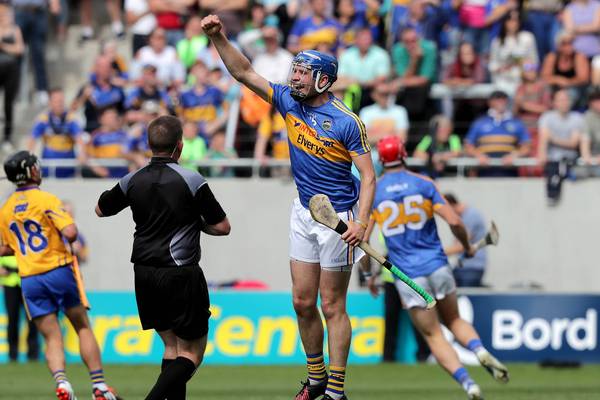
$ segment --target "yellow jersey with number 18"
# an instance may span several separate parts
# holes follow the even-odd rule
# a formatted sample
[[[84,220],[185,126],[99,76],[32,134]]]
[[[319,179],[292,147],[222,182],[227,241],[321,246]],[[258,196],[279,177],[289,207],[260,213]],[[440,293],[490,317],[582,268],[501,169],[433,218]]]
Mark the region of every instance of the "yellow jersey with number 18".
[[[65,227],[74,223],[73,219],[65,210],[60,200],[55,195],[41,190],[37,187],[20,187],[9,197],[0,210],[0,233],[3,244],[10,247],[14,252],[17,260],[19,275],[23,277],[44,273],[57,267],[70,264],[72,260],[72,256],[66,245],[60,232]]]

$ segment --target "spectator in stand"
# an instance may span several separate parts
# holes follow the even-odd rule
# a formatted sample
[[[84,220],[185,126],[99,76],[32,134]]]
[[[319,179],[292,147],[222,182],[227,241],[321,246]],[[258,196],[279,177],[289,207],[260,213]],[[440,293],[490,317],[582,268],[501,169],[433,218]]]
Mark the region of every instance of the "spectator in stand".
[[[396,75],[392,87],[398,92],[397,103],[405,107],[411,119],[420,120],[427,120],[429,114],[428,101],[431,84],[436,80],[436,66],[437,60],[435,44],[430,41],[420,38],[415,29],[408,27],[400,33],[401,42],[394,45],[392,49],[392,59]]]
[[[534,34],[539,58],[542,61],[549,52],[554,51],[555,43],[555,35],[560,28],[560,24],[557,17],[558,13],[563,9],[563,0],[529,0],[524,3],[524,9],[526,13],[526,24],[528,29]]]
[[[572,104],[576,101],[580,99],[583,94],[585,87],[589,82],[590,78],[590,65],[586,57],[583,53],[576,51],[573,46],[574,37],[569,33],[565,31],[558,33],[556,40],[557,51],[546,54],[543,64],[541,75],[543,80],[555,91],[561,89],[567,89],[570,93]]]
[[[124,158],[130,161],[129,170],[134,171],[145,166],[152,154],[148,142],[147,128],[151,121],[164,113],[160,105],[157,101],[149,100],[142,103],[139,111],[140,117],[128,130],[127,138],[123,147],[122,153]]]
[[[94,35],[93,24],[93,13],[92,0],[80,0],[80,20],[82,26],[80,40],[84,41],[92,39]],[[111,21],[111,29],[116,38],[123,38],[125,35],[124,27],[122,21],[121,5],[122,7],[121,0],[106,0],[105,2]]]
[[[176,46],[177,55],[179,59],[188,71],[192,67],[196,60],[198,53],[208,46],[208,39],[203,33],[201,26],[201,18],[196,15],[192,15],[185,25],[185,38],[179,41]]]
[[[585,113],[584,117],[585,123],[585,131],[582,138],[581,153],[581,157],[586,164],[590,164],[595,163],[596,165],[589,169],[590,175],[595,176],[600,176],[600,89],[597,88],[591,92],[588,98],[588,109]]]
[[[474,257],[468,258],[465,257],[465,250],[461,243],[455,240],[452,246],[443,249],[447,256],[459,256],[458,265],[453,271],[454,278],[458,287],[482,287],[482,280],[487,264],[487,250],[485,247],[475,253]],[[444,197],[448,203],[461,218],[465,226],[470,243],[475,243],[484,238],[487,233],[487,227],[484,219],[480,211],[469,205],[461,202],[451,193],[445,193]]]
[[[347,48],[356,44],[355,40],[360,29],[368,28],[371,32],[373,40],[377,41],[379,38],[379,28],[378,1],[365,2],[364,10],[358,10],[354,0],[338,0],[336,9],[334,14],[341,27],[342,34],[341,39],[341,44],[342,48]]]
[[[92,132],[86,147],[87,158],[104,159],[118,159],[123,157],[123,149],[127,141],[127,134],[123,129],[121,118],[117,109],[112,107],[103,109],[99,117],[100,125],[96,130]],[[128,173],[128,167],[105,167],[88,163],[89,170],[84,170],[84,177],[120,178]]]
[[[24,43],[28,46],[32,67],[33,65],[36,92],[35,99],[36,104],[42,106],[46,106],[48,101],[48,82],[46,68],[46,60],[45,53],[48,28],[48,11],[53,15],[58,15],[60,12],[60,0],[12,0],[12,4],[15,14],[15,20],[20,29]]]
[[[409,122],[407,112],[405,108],[399,105],[393,103],[391,96],[394,92],[389,83],[384,82],[380,82],[373,89],[372,94],[375,104],[363,108],[360,113],[360,118],[365,125],[369,142],[375,149],[375,145],[380,139],[391,135],[398,136],[403,142],[406,141]]]
[[[276,26],[267,25],[260,29],[262,39],[264,43],[264,51],[258,52],[253,60],[252,65],[256,72],[271,82],[283,84],[287,81],[287,76],[290,69],[293,56],[289,51],[281,47],[281,33]]]
[[[206,15],[210,14],[214,14],[218,16],[222,22],[224,26],[227,26],[227,32],[229,37],[235,37],[242,31],[244,22],[249,4],[249,0],[229,0],[224,2],[223,0],[198,0],[198,4],[200,8]]]
[[[207,147],[206,142],[203,138],[199,136],[198,124],[196,122],[187,120],[183,124],[183,149],[179,160],[179,164],[186,168],[193,170],[198,171],[197,162],[207,157]]]
[[[132,35],[132,54],[133,56],[143,47],[147,45],[149,36],[156,27],[157,23],[155,15],[151,11],[147,0],[125,0],[125,15],[126,21]]]
[[[578,157],[578,151],[582,143],[582,139],[585,133],[585,123],[581,114],[571,110],[571,101],[568,92],[563,89],[555,92],[553,96],[553,109],[544,113],[539,121],[539,138],[538,159],[540,164],[545,166],[544,171],[547,178],[547,192],[548,204],[552,206],[557,205],[560,199],[562,182],[570,173],[570,169]]]
[[[254,4],[251,10],[251,18],[247,23],[244,29],[237,37],[237,43],[245,54],[252,63],[257,55],[265,52],[265,47],[266,45],[263,39],[263,29],[267,27],[276,28],[279,22],[278,16],[273,15],[266,15],[265,6],[261,3],[254,3]]]
[[[443,115],[437,115],[432,118],[430,125],[430,129],[431,133],[425,136],[418,144],[414,152],[413,157],[427,162],[427,166],[428,174],[433,177],[444,176],[446,169],[446,165],[449,160],[460,156],[462,149],[460,136],[453,134],[453,125],[452,120]]]
[[[4,134],[2,147],[5,151],[10,152],[14,149],[11,142],[13,126],[14,104],[17,97],[21,73],[20,64],[21,57],[24,51],[24,44],[22,35],[19,26],[14,23],[13,12],[8,4],[4,3],[0,3],[0,88],[4,93]]]
[[[459,47],[458,53],[455,62],[444,69],[442,76],[442,83],[448,86],[452,91],[465,89],[473,85],[484,83],[486,72],[480,57],[476,54],[473,45],[469,42],[462,42]],[[473,121],[485,108],[485,102],[480,99],[453,99],[451,95],[442,99],[442,109],[445,116],[461,123]],[[456,127],[463,128],[461,125]]]
[[[476,51],[476,53],[483,57],[487,57],[491,40],[497,35],[499,30],[498,21],[502,19],[509,11],[518,8],[518,2],[514,0],[457,0],[456,4],[459,6],[459,19],[461,23],[463,32],[463,36],[462,40],[472,43]]]
[[[117,42],[113,40],[110,40],[102,44],[102,47],[100,55],[108,58],[114,71],[115,79],[119,79],[119,86],[126,86],[128,78],[128,67],[125,58],[118,53],[118,49]]]
[[[391,63],[389,54],[383,49],[373,43],[373,38],[371,28],[365,27],[358,30],[356,34],[355,45],[343,52],[339,59],[338,75],[338,79],[335,84],[339,89],[346,89],[351,85],[359,85],[361,90],[360,101],[360,109],[373,103],[374,100],[371,95],[373,87],[389,78],[391,73]]]
[[[196,4],[198,0],[148,0],[150,9],[154,14],[156,18],[158,27],[163,29],[166,43],[170,46],[175,47],[178,42],[184,38],[184,22],[190,12],[190,8]]]
[[[124,112],[124,101],[125,97],[122,85],[122,79],[116,76],[110,60],[106,57],[101,56],[96,59],[94,71],[90,76],[90,80],[80,90],[76,98],[71,105],[71,111],[76,112],[83,105],[86,120],[85,127],[85,132],[91,132],[98,128],[99,124],[98,120],[100,111],[109,107],[117,109],[120,113]]]
[[[327,0],[308,0],[310,7],[310,14],[306,17],[297,19],[288,37],[287,47],[290,52],[295,54],[303,50],[314,49],[334,55],[340,43],[340,38],[342,31],[341,25],[334,19],[328,16],[326,12],[328,4]]]
[[[474,121],[465,139],[465,150],[468,156],[477,158],[480,165],[479,176],[498,177],[504,177],[517,176],[517,170],[513,168],[506,168],[513,165],[515,159],[529,154],[530,148],[530,138],[524,123],[512,115],[508,108],[509,99],[507,93],[500,91],[494,91],[490,96],[488,113]],[[488,167],[490,159],[501,159],[504,167]]]
[[[576,51],[582,53],[589,59],[596,55],[600,54],[600,19],[600,3],[596,0],[572,0],[565,8],[562,18],[564,29],[574,37],[573,46]]]
[[[225,132],[221,130],[215,133],[211,141],[209,150],[207,154],[207,158],[212,160],[231,159],[236,159],[237,155],[234,149],[227,149],[225,145]],[[229,177],[234,176],[234,168],[224,166],[222,167],[210,167],[210,177]]]
[[[185,82],[185,68],[179,60],[175,48],[167,44],[166,37],[166,31],[162,28],[157,28],[151,34],[149,38],[149,44],[138,51],[132,66],[132,78],[136,80],[140,76],[142,67],[146,65],[154,65],[157,69],[157,76],[160,82],[168,87],[177,88]]]
[[[155,66],[148,64],[143,67],[142,71],[142,75],[139,80],[139,84],[131,89],[125,101],[126,117],[126,122],[131,123],[145,121],[145,117],[142,108],[146,102],[151,101],[158,104],[160,114],[175,114],[174,106],[169,95],[161,86],[156,74],[157,70]]]
[[[79,159],[83,164],[85,154],[82,136],[82,130],[74,115],[68,112],[65,105],[64,92],[60,89],[54,89],[50,91],[49,102],[49,110],[39,115],[34,123],[31,134],[27,142],[27,150],[34,153],[40,141],[42,145],[41,156],[42,159],[75,159],[77,155]],[[71,167],[56,167],[54,176],[58,178],[69,178],[75,176],[75,168]],[[49,169],[43,166],[42,171],[43,176],[49,176]]]
[[[513,103],[513,113],[524,122],[532,138],[532,149],[537,151],[537,127],[538,121],[542,114],[550,108],[551,104],[551,93],[549,87],[540,79],[537,71],[539,66],[534,63],[523,63],[522,82],[516,92]]]
[[[178,115],[183,119],[195,122],[199,125],[200,133],[209,143],[211,138],[218,130],[223,129],[227,120],[227,104],[224,100],[224,94],[216,87],[209,84],[209,71],[206,66],[202,61],[198,60],[192,68],[191,73],[194,80],[194,85],[189,89],[181,93],[179,97],[178,111]]]
[[[254,158],[258,160],[263,164],[271,158],[278,160],[289,160],[289,152],[287,131],[284,118],[272,107],[267,114],[261,120],[257,130],[257,134],[254,151]],[[273,168],[271,171],[271,176],[276,176],[289,175],[289,169],[285,168]],[[267,149],[270,145],[271,151],[271,157],[267,155]]]
[[[539,63],[535,41],[535,38],[532,33],[521,29],[520,14],[518,10],[511,10],[502,21],[499,35],[492,41],[490,53],[489,71],[495,86],[505,91],[512,97],[515,93],[517,88],[521,84],[522,66],[525,63]]]
[[[408,11],[400,21],[398,30],[401,31],[409,27],[414,28],[421,37],[427,40],[434,42],[439,47],[439,42],[442,31],[442,27],[445,23],[445,19],[442,13],[442,9],[437,5],[434,6],[435,1],[427,0],[411,0],[408,6]]]

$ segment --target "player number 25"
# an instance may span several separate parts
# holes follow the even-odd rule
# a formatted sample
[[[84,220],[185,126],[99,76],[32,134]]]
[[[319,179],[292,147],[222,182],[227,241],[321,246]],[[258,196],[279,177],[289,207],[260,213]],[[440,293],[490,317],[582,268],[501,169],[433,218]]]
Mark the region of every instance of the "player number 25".
[[[390,210],[390,214],[386,220],[382,224],[382,233],[387,237],[404,233],[406,228],[414,230],[421,230],[427,220],[427,215],[424,209],[418,206],[423,204],[423,199],[422,195],[411,195],[404,198],[402,203],[397,203],[391,200],[386,200],[380,203],[377,208],[379,213],[383,214],[387,208]],[[408,221],[412,218],[415,221]],[[418,216],[416,219],[414,216]]]
[[[42,229],[39,223],[33,220],[28,219],[23,221],[22,230],[16,221],[11,223],[9,227],[10,229],[15,235],[18,241],[21,254],[25,255],[28,248],[35,253],[39,252],[45,249],[48,244],[48,240],[43,234]],[[22,233],[24,229],[26,238],[25,239]]]

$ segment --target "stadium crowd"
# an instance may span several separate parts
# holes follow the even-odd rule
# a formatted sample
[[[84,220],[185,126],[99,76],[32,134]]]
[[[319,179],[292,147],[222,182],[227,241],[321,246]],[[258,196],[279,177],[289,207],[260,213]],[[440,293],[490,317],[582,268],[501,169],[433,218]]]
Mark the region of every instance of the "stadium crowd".
[[[0,78],[5,99],[4,148],[11,148],[13,112],[20,72],[19,63],[27,47],[31,55],[37,104],[49,106],[33,123],[27,146],[31,151],[41,145],[42,159],[77,159],[86,177],[118,177],[147,161],[146,126],[156,116],[168,113],[180,117],[185,125],[185,144],[182,164],[194,169],[201,160],[245,158],[286,160],[288,156],[285,122],[267,103],[234,82],[200,26],[201,16],[216,12],[224,22],[228,36],[248,56],[257,72],[273,82],[286,82],[293,53],[310,48],[334,54],[339,60],[338,80],[331,90],[363,119],[372,145],[388,134],[400,135],[415,158],[422,160],[428,173],[438,176],[454,172],[446,165],[450,159],[462,156],[474,157],[481,166],[472,175],[496,176],[541,175],[544,169],[548,178],[549,196],[570,173],[568,168],[575,164],[596,164],[600,159],[600,85],[600,2],[596,0],[531,0],[525,3],[512,0],[226,0],[128,0],[107,2],[114,40],[106,41],[72,102],[47,79],[44,55],[48,13],[58,18],[59,37],[66,34],[67,14],[73,4],[65,0],[0,0]],[[94,38],[88,1],[80,4],[81,42]],[[226,166],[202,171],[211,176],[234,176],[240,172]],[[119,168],[88,163],[88,159],[127,159]],[[229,113],[238,111],[234,140],[226,141],[226,129],[231,120]],[[516,158],[537,158],[538,167],[515,168]],[[119,54],[116,39],[131,41],[131,54]],[[59,177],[74,176],[73,167],[62,167],[52,171]],[[586,168],[586,174],[598,172],[593,168]],[[239,100],[239,108],[230,106]]]

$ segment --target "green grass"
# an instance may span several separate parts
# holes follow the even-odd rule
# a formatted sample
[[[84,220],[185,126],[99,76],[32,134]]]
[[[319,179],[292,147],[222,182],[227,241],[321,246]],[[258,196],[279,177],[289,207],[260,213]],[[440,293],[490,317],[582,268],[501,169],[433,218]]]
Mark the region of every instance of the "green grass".
[[[463,400],[467,398],[454,381],[435,365],[422,365],[414,366],[385,364],[369,366],[350,366],[346,389],[349,400],[410,400],[415,399],[438,400]],[[299,387],[299,381],[306,375],[303,366],[203,366],[188,385],[188,399],[245,400],[257,399],[291,400]],[[469,371],[482,388],[487,399],[534,400],[600,399],[600,365],[571,369],[542,369],[535,365],[513,364],[509,366],[511,373],[511,382],[507,385],[498,384],[480,368],[470,367]],[[39,364],[0,365],[0,399],[48,400],[53,398],[53,382],[44,365]],[[159,367],[151,365],[107,365],[105,371],[109,384],[115,387],[125,400],[142,399],[155,381]],[[67,373],[77,392],[80,400],[89,398],[90,389],[86,369],[81,365],[68,365]]]

